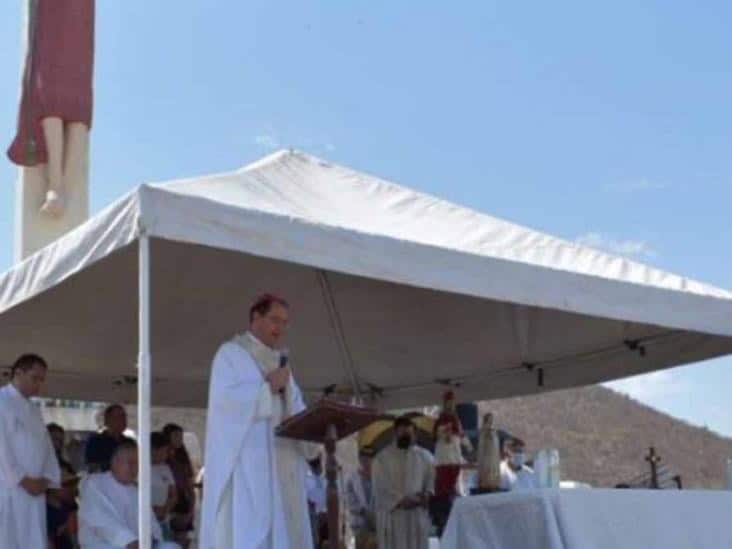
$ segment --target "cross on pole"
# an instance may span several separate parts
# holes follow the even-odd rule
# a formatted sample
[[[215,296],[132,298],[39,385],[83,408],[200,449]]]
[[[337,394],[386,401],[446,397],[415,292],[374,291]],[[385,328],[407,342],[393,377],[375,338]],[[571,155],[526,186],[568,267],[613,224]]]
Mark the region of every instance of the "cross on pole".
[[[650,487],[653,489],[659,489],[658,476],[658,465],[662,459],[656,453],[654,447],[650,447],[648,457],[647,455],[644,459],[649,463],[651,471],[651,480]]]

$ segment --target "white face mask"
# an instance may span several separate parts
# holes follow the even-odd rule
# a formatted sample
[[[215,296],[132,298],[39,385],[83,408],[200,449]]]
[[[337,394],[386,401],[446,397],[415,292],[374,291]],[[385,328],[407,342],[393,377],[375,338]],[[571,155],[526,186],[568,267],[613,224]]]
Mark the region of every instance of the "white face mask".
[[[515,467],[519,468],[523,466],[525,462],[525,455],[522,453],[516,453],[511,456],[511,464]]]

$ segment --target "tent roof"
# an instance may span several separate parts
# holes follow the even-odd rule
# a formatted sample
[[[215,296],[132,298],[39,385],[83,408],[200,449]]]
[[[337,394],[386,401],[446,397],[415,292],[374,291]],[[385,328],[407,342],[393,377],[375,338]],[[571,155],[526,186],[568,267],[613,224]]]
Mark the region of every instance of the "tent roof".
[[[158,402],[203,405],[209,358],[217,343],[244,325],[247,299],[265,289],[280,290],[293,301],[295,320],[291,344],[305,364],[297,376],[313,392],[330,381],[380,389],[391,406],[435,401],[437,379],[466,382],[500,374],[507,382],[469,383],[479,397],[504,396],[537,390],[531,365],[546,366],[545,386],[553,388],[605,380],[732,352],[732,293],[512,224],[295,151],[281,151],[238,171],[137,188],[68,235],[14,267],[0,279],[0,360],[9,364],[18,352],[37,350],[62,367],[66,382],[53,378],[49,389],[61,395],[92,398],[92,389],[105,397],[127,398],[126,376],[133,376],[136,347],[136,240],[142,230],[153,238],[153,372],[158,377]],[[629,349],[640,339],[650,350],[645,358]],[[82,379],[97,379],[86,391],[77,384]]]

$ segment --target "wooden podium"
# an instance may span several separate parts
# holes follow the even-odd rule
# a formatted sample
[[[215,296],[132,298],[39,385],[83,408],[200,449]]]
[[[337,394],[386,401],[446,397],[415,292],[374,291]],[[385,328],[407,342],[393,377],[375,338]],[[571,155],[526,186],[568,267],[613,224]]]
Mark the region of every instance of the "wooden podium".
[[[372,409],[355,406],[323,398],[312,407],[286,420],[277,427],[276,434],[282,437],[324,444],[326,453],[327,500],[329,545],[330,549],[340,549],[339,513],[339,499],[337,485],[337,465],[335,457],[336,442],[365,427],[382,416]]]

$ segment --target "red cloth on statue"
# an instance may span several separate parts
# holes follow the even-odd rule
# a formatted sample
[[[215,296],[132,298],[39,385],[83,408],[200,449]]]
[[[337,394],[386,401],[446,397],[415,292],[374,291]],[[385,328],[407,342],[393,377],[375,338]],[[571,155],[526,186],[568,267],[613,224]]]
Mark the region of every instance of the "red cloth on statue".
[[[33,44],[29,43],[25,64],[16,136],[7,152],[9,159],[17,165],[31,166],[47,162],[47,152],[40,122],[45,117],[58,117],[67,122],[80,122],[91,128],[93,99],[92,88],[94,38],[94,0],[32,0],[36,13],[30,12]],[[30,140],[35,141],[35,152],[32,156],[27,153]]]
[[[440,497],[457,495],[457,483],[461,469],[460,465],[439,465],[435,467],[435,496]]]

